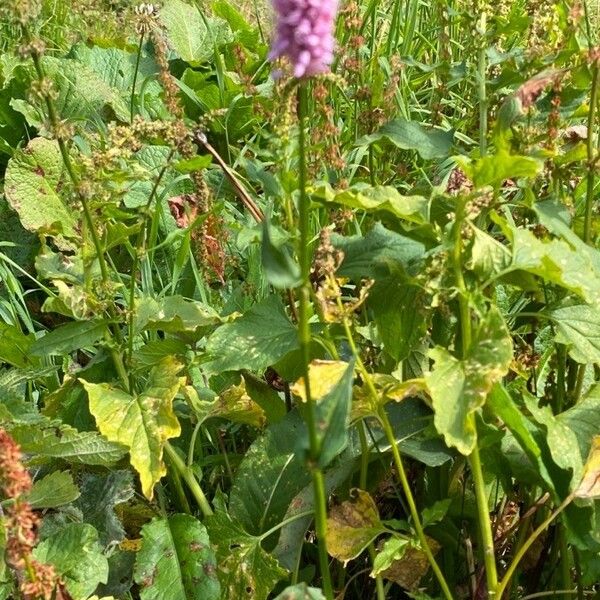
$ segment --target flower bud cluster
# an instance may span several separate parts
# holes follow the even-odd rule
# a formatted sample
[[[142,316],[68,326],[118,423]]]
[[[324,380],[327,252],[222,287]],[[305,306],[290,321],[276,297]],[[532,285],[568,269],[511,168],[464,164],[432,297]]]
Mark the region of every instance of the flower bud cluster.
[[[294,77],[299,78],[321,74],[328,72],[334,56],[334,26],[338,5],[338,0],[273,0],[273,4],[276,14],[276,37],[270,55],[271,60],[284,57],[288,58],[292,64]]]

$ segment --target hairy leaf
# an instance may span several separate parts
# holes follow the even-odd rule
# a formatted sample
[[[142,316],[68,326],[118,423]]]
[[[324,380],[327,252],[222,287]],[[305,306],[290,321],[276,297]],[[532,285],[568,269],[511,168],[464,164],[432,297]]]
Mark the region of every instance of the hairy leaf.
[[[52,564],[65,583],[68,591],[72,595],[74,600],[85,600],[94,592],[99,583],[106,583],[108,576],[108,563],[98,542],[98,533],[90,524],[72,523],[67,525],[54,535],[43,541],[34,549],[33,554],[38,561]]]
[[[357,184],[347,189],[335,190],[327,184],[317,187],[311,191],[311,197],[316,200],[337,204],[351,208],[358,209],[371,213],[385,212],[393,215],[403,220],[421,225],[427,221],[429,210],[429,199],[418,195],[405,196],[399,193],[396,188],[389,186],[379,186],[373,187],[366,184]]]
[[[357,141],[357,145],[368,145],[385,139],[401,149],[408,150],[415,150],[425,159],[439,158],[448,156],[453,144],[454,132],[441,130],[433,128],[425,128],[421,123],[410,121],[400,117],[386,124],[376,133],[364,136]]]
[[[73,479],[72,475],[67,471],[56,471],[35,482],[30,493],[27,495],[27,500],[34,509],[51,508],[55,508],[69,503],[75,500],[80,496],[80,492]]]

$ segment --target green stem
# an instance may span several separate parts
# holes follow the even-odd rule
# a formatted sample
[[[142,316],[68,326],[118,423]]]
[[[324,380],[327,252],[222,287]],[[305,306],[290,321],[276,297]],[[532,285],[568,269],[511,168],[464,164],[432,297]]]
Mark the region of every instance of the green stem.
[[[472,471],[477,503],[479,528],[481,537],[489,598],[495,598],[495,590],[498,584],[498,578],[495,557],[494,541],[487,497],[485,491],[485,484],[477,440],[469,458],[470,466]],[[467,289],[462,270],[462,240],[461,231],[464,218],[464,203],[460,202],[457,207],[454,234],[453,263],[459,299],[462,355],[464,359],[467,355],[472,342],[472,328]],[[471,414],[469,418],[471,429],[476,432],[475,415]]]
[[[480,151],[481,158],[487,154],[487,131],[488,125],[487,106],[486,73],[487,69],[486,42],[487,15],[485,10],[482,10],[479,19],[478,32],[480,36],[479,42],[478,63],[478,85],[479,109]]]
[[[109,277],[108,270],[98,235],[94,225],[92,216],[87,199],[79,190],[79,179],[75,172],[69,153],[67,146],[61,136],[57,134],[57,141],[64,165],[81,204],[86,224],[89,230],[99,263],[100,268],[103,281],[108,283]],[[51,126],[56,134],[59,130],[59,120],[53,103],[49,95],[45,94],[44,99],[48,114]],[[42,65],[40,55],[36,52],[32,52],[32,59],[39,81],[42,82],[45,78],[45,73]],[[28,32],[26,29],[24,32],[27,39],[31,40]]]
[[[480,457],[478,444],[476,443],[472,453],[469,458],[470,465],[473,477],[477,503],[479,528],[482,541],[488,591],[488,597],[491,599],[496,597],[495,591],[498,584],[498,577],[495,559],[495,553],[493,535],[489,513],[488,501],[485,489],[485,485]],[[473,413],[470,417],[471,425],[475,431],[475,419]]]
[[[360,473],[359,488],[363,490],[367,490],[367,481],[369,457],[369,448],[366,435],[364,422],[360,421],[357,425],[361,449],[361,456]],[[382,575],[376,575],[376,588],[377,600],[385,600],[385,590]],[[375,547],[373,543],[368,545],[368,551],[373,564],[376,556]]]
[[[138,47],[135,67],[133,80],[132,85],[130,103],[130,122],[133,123],[134,116],[135,98],[135,92],[138,76],[145,34],[143,28],[140,34],[140,38]]]
[[[176,451],[169,442],[165,442],[165,450],[172,465],[176,469],[183,480],[184,480],[202,512],[205,517],[211,516],[213,512],[211,507],[200,485],[191,469],[187,466]]]
[[[300,82],[298,90],[299,140],[299,190],[300,194],[298,210],[299,214],[299,247],[298,251],[301,273],[301,286],[298,291],[299,299],[299,312],[298,319],[299,341],[301,349],[306,402],[305,407],[305,419],[307,424],[309,440],[309,467],[311,471],[314,489],[315,521],[322,585],[326,600],[333,600],[334,596],[326,543],[327,513],[327,504],[323,473],[318,463],[321,449],[318,436],[315,404],[311,394],[309,374],[311,333],[309,324],[310,314],[310,261],[309,234],[309,200],[306,192],[307,180],[307,159],[306,136],[307,91],[305,82]]]
[[[403,463],[392,427],[385,409],[381,404],[380,399],[370,374],[364,365],[358,351],[347,317],[343,317],[343,324],[347,340],[359,371],[372,399],[374,405],[377,409],[377,415],[382,425],[387,440],[391,447],[394,462],[404,494],[408,503],[409,509],[417,535],[431,567],[447,600],[453,600],[452,594],[442,572],[437,563],[429,545],[423,528],[408,478]],[[337,301],[340,312],[344,310],[339,296]]]
[[[529,549],[535,541],[547,528],[558,515],[572,502],[574,495],[570,494],[557,509],[553,512],[536,528],[525,542],[520,548],[515,556],[501,581],[496,589],[496,596],[497,600],[501,600],[505,590],[520,562],[526,554]]]
[[[131,269],[129,286],[128,321],[128,365],[130,369],[129,381],[129,385],[133,390],[133,375],[132,371],[135,333],[135,292],[137,275],[140,263],[140,256],[146,249],[148,225],[148,212],[157,193],[160,184],[168,168],[175,153],[175,149],[172,149],[164,166],[163,166],[156,179],[143,211],[143,221],[140,227],[138,234],[134,251],[134,257]]]
[[[594,134],[594,126],[598,100],[598,95],[600,80],[598,63],[596,61],[592,68],[593,72],[591,93],[587,124],[587,160],[588,162],[585,212],[584,229],[584,241],[589,245],[592,240],[592,217],[594,201],[595,171],[595,167],[594,163],[595,157]]]

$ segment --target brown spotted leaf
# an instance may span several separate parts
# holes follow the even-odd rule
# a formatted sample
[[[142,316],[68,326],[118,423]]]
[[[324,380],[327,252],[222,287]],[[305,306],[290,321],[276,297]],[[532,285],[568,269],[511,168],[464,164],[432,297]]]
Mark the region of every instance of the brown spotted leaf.
[[[204,525],[192,516],[183,514],[176,514],[166,518],[156,518],[142,527],[142,545],[136,556],[134,575],[135,582],[140,586],[140,596],[142,600],[219,600],[221,595],[215,555],[211,547],[207,531]]]
[[[328,552],[337,559],[344,562],[351,560],[359,556],[368,545],[380,534],[385,530],[380,520],[377,508],[371,496],[363,490],[356,489],[351,491],[351,499],[331,509],[327,522],[327,531],[326,536]]]
[[[394,582],[408,590],[415,590],[431,566],[424,551],[413,542],[411,545],[398,551],[399,559],[392,561],[389,567],[381,571],[381,575],[386,579]],[[427,541],[430,548],[433,553],[437,553],[440,547],[436,541],[428,537]],[[385,544],[382,551],[385,552]]]

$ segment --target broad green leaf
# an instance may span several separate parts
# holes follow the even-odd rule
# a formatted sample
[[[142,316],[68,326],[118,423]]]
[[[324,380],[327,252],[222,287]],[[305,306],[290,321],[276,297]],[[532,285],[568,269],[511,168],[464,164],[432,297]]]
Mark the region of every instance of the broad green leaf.
[[[299,346],[297,331],[286,315],[281,301],[278,296],[273,295],[256,305],[241,317],[231,323],[227,323],[219,327],[208,339],[206,349],[212,360],[204,366],[212,372],[245,369],[253,371],[260,371],[273,364]]]
[[[364,385],[354,387],[351,415],[351,422],[353,422],[370,417],[376,417],[380,406],[384,406],[390,402],[402,402],[411,397],[428,397],[428,389],[424,379],[413,379],[400,382],[394,377],[390,375],[380,374],[375,373],[372,377],[372,381],[377,392],[377,398],[374,399],[369,389]]]
[[[0,249],[0,250],[8,259],[13,261],[29,272],[33,272],[33,264],[39,248],[39,240],[36,235],[24,228],[21,223],[18,215],[9,205],[5,197],[0,197],[0,240],[8,244]],[[0,154],[1,152],[1,139],[0,141]]]
[[[421,290],[416,286],[411,285],[402,278],[397,276],[392,276],[388,278],[378,280],[369,291],[367,303],[372,310],[377,329],[387,353],[397,361],[406,359],[411,350],[416,347],[426,334],[427,318],[426,309]]]
[[[52,564],[65,583],[68,591],[75,600],[85,600],[94,592],[99,583],[106,583],[108,576],[108,562],[98,541],[98,535],[96,531],[91,525],[79,523],[71,523],[49,538],[41,542],[33,551],[34,558],[41,562]]]
[[[169,43],[184,61],[196,65],[205,61],[214,55],[215,47],[233,41],[233,36],[226,22],[218,18],[213,18],[202,15],[196,7],[179,0],[167,0],[160,9],[160,19],[167,31]]]
[[[514,437],[528,458],[535,470],[548,486],[554,492],[554,484],[551,476],[544,462],[542,452],[531,430],[532,425],[515,404],[511,396],[501,384],[496,384],[492,390],[488,397],[487,404],[495,415],[502,420]]]
[[[348,364],[342,361],[336,361],[314,360],[309,365],[309,376],[311,397],[314,401],[318,402],[334,389],[346,371]],[[301,378],[290,387],[290,391],[304,402],[307,402],[305,383],[304,378]]]
[[[91,465],[106,466],[113,465],[125,455],[126,448],[120,444],[108,440],[97,432],[79,431],[56,420],[44,418],[39,418],[30,422],[8,425],[9,432],[25,453],[31,455],[37,461],[48,458],[59,458],[68,462]]]
[[[508,154],[505,150],[500,149],[496,154],[486,156],[470,162],[461,157],[460,164],[463,169],[472,180],[477,188],[488,186],[499,187],[506,179],[532,178],[536,177],[542,170],[543,164],[540,160],[525,156]]]
[[[386,408],[397,444],[402,453],[426,465],[433,467],[438,467],[446,463],[454,457],[454,452],[449,449],[434,427],[431,410],[418,398],[407,398],[399,403],[388,403]],[[374,441],[378,453],[391,451],[391,447],[383,430],[376,424],[371,424]]]
[[[592,441],[590,453],[584,468],[582,480],[575,492],[576,497],[588,499],[600,499],[600,436],[595,436]]]
[[[547,313],[554,323],[556,330],[555,339],[557,343],[565,344],[568,348],[569,354],[573,360],[583,364],[600,363],[600,310],[588,305],[574,305],[556,309]]]
[[[292,571],[298,567],[308,529],[313,521],[313,515],[315,496],[312,481],[292,498],[283,519],[288,523],[280,529],[277,544],[273,550],[273,554],[284,567]],[[329,496],[347,481],[354,469],[356,461],[360,453],[360,445],[356,443],[349,446],[324,473],[324,484],[326,495]],[[299,517],[303,513],[309,513],[303,517]]]
[[[364,136],[356,142],[356,146],[362,146],[385,140],[404,150],[415,150],[425,159],[441,158],[448,156],[453,144],[454,134],[453,130],[445,131],[433,128],[426,128],[420,123],[413,121],[408,121],[400,117],[386,124],[376,133]]]
[[[57,142],[42,138],[32,139],[25,149],[17,151],[10,161],[6,170],[4,192],[8,203],[18,214],[24,228],[33,232],[55,230],[69,238],[76,237],[76,218],[60,197],[58,191],[63,175],[63,165]],[[57,243],[64,245],[59,236]],[[60,225],[60,232],[55,228]]]
[[[422,224],[427,222],[429,211],[429,199],[419,195],[405,196],[399,193],[396,188],[389,186],[379,186],[373,187],[363,183],[359,183],[347,189],[335,190],[328,184],[321,185],[311,191],[311,197],[316,200],[324,202],[337,204],[351,208],[363,210],[370,213],[386,212],[406,221],[418,224]]]
[[[539,239],[530,231],[513,227],[511,231],[513,239],[512,250],[512,262],[505,272],[517,270],[523,270],[541,277],[546,280],[556,284],[580,296],[588,303],[594,305],[600,304],[600,273],[589,260],[585,254],[573,249],[566,241],[559,240],[543,241]]]
[[[396,560],[392,560],[389,566],[381,570],[380,575],[389,580],[398,584],[407,590],[414,591],[417,589],[422,578],[426,575],[430,568],[429,562],[425,553],[417,543],[413,541],[407,547],[403,548],[401,544],[396,543],[395,545],[400,546],[396,551],[400,557]],[[428,545],[434,555],[439,551],[440,546],[434,539],[427,537]],[[394,545],[391,545],[390,551],[394,549]],[[387,559],[386,555],[382,560]]]
[[[557,420],[560,424],[565,425],[574,433],[577,440],[582,461],[585,461],[591,449],[595,436],[600,433],[600,385],[595,385],[587,394],[586,396],[569,409],[557,416]]]
[[[154,366],[170,355],[173,356],[183,357],[189,349],[185,342],[179,339],[170,338],[162,339],[152,340],[145,344],[135,351],[133,356],[135,367],[144,368],[148,369]]]
[[[104,473],[83,473],[81,480],[81,494],[74,505],[81,511],[84,521],[94,526],[98,532],[101,544],[105,546],[115,542],[121,542],[125,537],[125,531],[122,523],[115,511],[117,506],[130,500],[134,494],[133,475],[130,471],[117,470]]]
[[[188,333],[193,334],[204,328],[219,324],[222,320],[213,308],[204,303],[187,299],[181,296],[167,296],[158,300],[148,297],[143,298],[138,302],[135,323],[136,328],[139,332],[144,329],[151,330],[158,330],[170,333]]]
[[[35,339],[33,335],[29,334],[24,334],[18,327],[4,323],[0,323],[0,361],[7,363],[15,367],[24,368],[31,364],[31,360],[29,356],[30,348]]]
[[[451,499],[445,499],[435,502],[431,507],[427,507],[422,510],[422,523],[424,527],[434,524],[443,520],[447,513],[453,500]]]
[[[156,518],[142,527],[142,545],[136,557],[134,579],[141,589],[140,596],[142,600],[219,600],[221,596],[215,555],[212,549],[206,528],[202,523],[190,515],[178,514],[165,518]]]
[[[74,501],[80,496],[80,492],[71,475],[68,471],[56,471],[35,482],[30,493],[27,495],[27,500],[34,509],[55,508],[69,503]]]
[[[229,598],[239,600],[266,600],[278,581],[286,575],[285,570],[281,568],[276,559],[261,547],[261,538],[249,535],[237,521],[233,520],[223,510],[218,510],[214,515],[208,518],[206,522],[212,543],[217,546],[217,573],[221,584],[222,598]]]
[[[132,177],[127,179],[123,195],[123,204],[128,208],[140,208],[147,204],[159,175],[162,173],[158,187],[155,193],[157,198],[163,198],[166,194],[170,197],[179,193],[182,194],[191,190],[187,187],[185,181],[177,182],[179,175],[175,168],[169,166],[171,150],[168,146],[146,145],[134,154],[135,163],[132,169]],[[162,204],[164,210],[168,207],[168,203],[165,199]],[[169,213],[167,219],[172,218]]]
[[[357,280],[364,278],[384,278],[403,268],[409,270],[422,258],[425,252],[424,245],[410,238],[387,229],[380,223],[376,223],[372,229],[364,236],[359,235],[344,237],[336,234],[331,236],[332,244],[344,252],[344,260],[337,273],[342,277],[347,277]]]
[[[315,417],[318,425],[317,437],[319,445],[319,464],[323,467],[327,466],[346,446],[348,438],[348,427],[350,407],[352,396],[352,386],[354,365],[337,361],[314,361],[309,367],[309,377],[312,400],[316,402]],[[294,384],[293,391],[306,402],[304,380],[302,379]],[[301,446],[308,452],[308,430],[299,440]]]
[[[498,241],[489,234],[476,227],[472,226],[473,236],[473,242],[471,248],[471,255],[468,264],[468,268],[472,270],[485,281],[496,273],[504,271],[510,264],[511,260],[511,252],[507,247]]]
[[[376,537],[385,531],[380,519],[376,505],[370,495],[362,490],[356,489],[351,492],[351,499],[331,508],[327,520],[327,530],[326,534],[327,548],[330,555],[345,563],[359,556]]]
[[[578,438],[564,418],[560,419],[554,416],[549,406],[539,407],[537,399],[526,394],[525,401],[527,408],[535,420],[543,426],[546,432],[545,438],[553,460],[557,466],[566,471],[570,472],[571,486],[579,484],[585,458],[580,451]]]
[[[139,395],[133,396],[107,384],[94,384],[81,380],[89,396],[90,411],[94,415],[100,432],[110,440],[124,445],[129,449],[131,463],[140,476],[143,494],[150,500],[153,496],[154,485],[167,473],[162,458],[164,446],[169,439],[180,436],[181,429],[173,408],[173,401],[182,383],[182,379],[178,375],[182,365],[172,358],[168,358],[152,369],[146,389]]]
[[[311,478],[303,459],[297,452],[298,440],[304,433],[304,424],[297,411],[292,411],[281,421],[267,428],[264,435],[255,441],[245,455],[236,472],[230,496],[230,513],[251,534],[259,535],[273,527],[282,520],[293,498],[310,483]]]
[[[394,536],[386,540],[382,548],[377,553],[373,563],[373,568],[371,574],[373,578],[381,574],[392,566],[397,561],[403,558],[410,545],[410,540]]]
[[[118,90],[113,88],[101,75],[82,61],[71,58],[57,58],[50,56],[45,56],[43,60],[46,76],[53,82],[53,89],[56,94],[55,103],[56,111],[61,119],[71,119],[83,122],[94,122],[99,123],[113,113],[120,120],[124,122],[129,120],[129,109],[128,104],[120,94]],[[42,101],[36,99],[33,106],[25,103],[19,105],[19,109],[25,116],[30,124],[38,128],[45,128],[45,106]]]
[[[97,341],[101,339],[106,331],[106,321],[91,320],[89,321],[81,321],[71,322],[53,329],[37,340],[31,345],[30,352],[36,356],[47,356],[68,354],[74,351],[93,346]]]
[[[500,313],[493,309],[483,318],[475,334],[474,339],[466,357],[461,361],[439,346],[430,351],[430,356],[435,362],[433,370],[425,376],[430,391],[434,413],[434,422],[437,429],[444,437],[447,444],[458,449],[464,455],[470,455],[476,442],[476,433],[471,415],[483,406],[491,389],[508,371],[512,358],[512,343],[510,335]]]
[[[325,597],[320,589],[311,587],[308,587],[306,583],[302,583],[288,587],[275,598],[275,600],[325,600]]]
[[[276,246],[271,240],[270,231],[268,220],[263,221],[263,230],[261,250],[262,263],[265,275],[270,284],[279,289],[294,288],[298,286],[300,282],[300,267],[293,259],[289,248],[285,245],[280,247]]]

